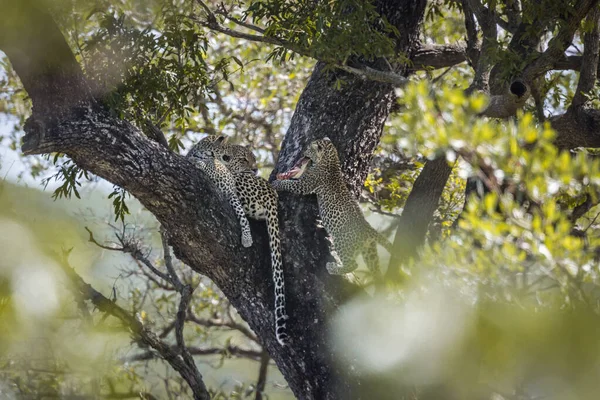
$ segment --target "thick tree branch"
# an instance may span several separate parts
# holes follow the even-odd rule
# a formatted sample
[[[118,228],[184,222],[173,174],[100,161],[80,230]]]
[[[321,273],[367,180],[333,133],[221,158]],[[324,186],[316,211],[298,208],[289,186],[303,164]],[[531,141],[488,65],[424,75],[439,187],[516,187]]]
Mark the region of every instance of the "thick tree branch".
[[[471,66],[477,66],[480,53],[480,48],[481,46],[479,41],[478,36],[474,13],[469,4],[467,0],[461,0],[461,4],[463,12],[465,19],[465,27],[467,34],[467,54]]]
[[[554,143],[558,148],[567,150],[582,147],[600,148],[600,112],[587,104],[570,109],[565,113],[555,117],[550,118],[552,128],[558,133]]]
[[[10,60],[14,68],[18,73],[22,83],[29,96],[36,99],[34,106],[34,112],[51,116],[57,120],[62,118],[70,113],[73,106],[89,98],[89,88],[71,50],[67,44],[58,28],[46,10],[42,8],[44,3],[32,1],[20,1],[0,0],[1,17],[0,30],[0,47]],[[24,25],[29,28],[23,30]],[[40,36],[45,39],[40,41]]]
[[[583,61],[583,56],[564,56],[554,61],[552,68],[554,70],[571,70],[580,71]]]
[[[400,278],[400,268],[403,263],[407,262],[412,258],[416,257],[417,253],[424,243],[429,225],[438,206],[441,195],[452,170],[444,155],[443,156],[427,162],[414,184],[406,203],[399,222],[393,245],[393,252],[386,276],[396,280]]]
[[[520,24],[521,20],[522,9],[520,1],[516,0],[509,0],[505,2],[505,6],[504,11],[507,17],[508,23],[510,29],[502,28],[510,32],[514,32]]]
[[[514,115],[518,109],[523,107],[531,92],[530,88],[535,84],[535,79],[552,68],[576,67],[576,60],[561,61],[565,59],[564,52],[570,44],[581,20],[598,1],[592,0],[581,0],[574,6],[573,10],[563,22],[560,29],[550,42],[547,50],[536,58],[517,74],[518,78],[508,84],[499,78],[507,72],[501,63],[492,68],[492,55],[497,48],[496,38],[497,34],[496,29],[497,20],[495,12],[486,7],[478,0],[463,0],[463,7],[467,28],[469,43],[473,42],[475,37],[471,14],[475,14],[482,29],[484,38],[475,78],[468,92],[476,89],[491,93],[490,103],[482,115],[497,118],[506,118]],[[521,22],[514,32],[507,51],[523,59],[531,58],[540,42],[543,31],[547,29],[548,17],[542,16],[529,23]]]
[[[510,42],[506,50],[506,54],[512,57],[518,57],[526,61],[539,46],[549,18],[548,16],[536,14],[531,22],[524,22],[520,23],[514,32]],[[490,92],[495,95],[500,95],[505,93],[507,84],[506,79],[506,72],[507,65],[501,62],[495,65],[492,69],[490,75]],[[512,74],[520,75],[521,71],[513,71]],[[528,80],[525,85],[532,84]]]
[[[477,19],[483,34],[483,41],[481,46],[481,50],[475,70],[475,77],[471,86],[467,91],[480,90],[485,92],[489,92],[489,78],[493,63],[492,54],[497,47],[497,26],[495,20],[495,15],[494,11],[487,8],[478,0],[463,0],[463,8],[466,14],[473,14]]]
[[[488,105],[480,115],[495,118],[507,118],[515,115],[517,111],[524,106],[529,96],[530,92],[529,86],[521,80],[514,80],[505,92],[500,94],[490,96]]]
[[[496,67],[494,67],[494,54],[498,49],[497,36],[497,16],[495,12],[486,7],[478,0],[463,0],[463,9],[465,13],[465,19],[470,43],[475,40],[475,36],[471,14],[476,16],[483,33],[483,42],[475,71],[475,76],[471,85],[466,91],[470,93],[476,90],[491,94],[489,103],[481,115],[496,118],[505,118],[514,115],[518,109],[523,107],[530,93],[528,85],[523,80],[514,80],[506,89],[504,85],[495,84],[491,91],[490,80]],[[511,44],[518,41],[518,33],[516,33]]]
[[[450,67],[461,63],[467,61],[467,47],[464,45],[421,45],[415,52],[411,59],[413,65],[411,69],[416,70],[437,69]]]
[[[383,71],[372,68],[368,66],[363,66],[359,68],[352,67],[348,65],[341,65],[333,64],[336,68],[341,70],[355,75],[365,80],[368,80],[376,82],[386,83],[394,85],[396,87],[400,87],[408,83],[408,79],[398,74],[391,72],[387,71]]]
[[[543,84],[544,80],[544,77],[540,77],[534,81],[531,87],[531,93],[534,100],[536,111],[537,117],[540,122],[545,122],[546,118],[544,107],[544,98],[546,93],[542,93],[540,88]]]
[[[153,123],[149,119],[145,119],[143,128],[144,132],[147,136],[163,146],[168,150],[169,148],[168,142],[163,132],[159,128],[158,126]]]

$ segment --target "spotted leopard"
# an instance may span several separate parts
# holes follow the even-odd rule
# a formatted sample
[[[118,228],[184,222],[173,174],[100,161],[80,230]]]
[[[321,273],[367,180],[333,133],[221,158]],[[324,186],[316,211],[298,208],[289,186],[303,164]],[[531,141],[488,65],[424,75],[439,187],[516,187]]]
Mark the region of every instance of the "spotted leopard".
[[[271,253],[272,272],[275,289],[275,326],[276,338],[281,345],[285,345],[289,339],[286,327],[287,316],[285,310],[285,297],[284,280],[278,213],[278,198],[277,193],[266,180],[256,176],[256,160],[250,149],[244,146],[226,144],[221,140],[220,150],[215,150],[216,158],[227,167],[234,177],[236,190],[247,216],[254,219],[266,221]]]
[[[235,180],[233,176],[226,166],[215,158],[214,153],[214,149],[218,147],[223,138],[210,136],[203,139],[192,147],[186,156],[192,160],[196,166],[205,172],[218,189],[227,199],[231,206],[232,206],[239,221],[242,233],[241,240],[243,247],[250,247],[252,244],[252,239],[250,227],[248,220],[245,214],[243,206],[235,190]]]
[[[310,143],[302,158],[291,170],[277,175],[277,179],[273,183],[273,187],[278,191],[287,191],[299,194],[316,194],[322,223],[330,237],[331,249],[335,262],[329,262],[325,265],[329,273],[338,275],[352,272],[357,268],[356,257],[361,253],[366,264],[376,278],[380,276],[377,249],[378,243],[391,252],[391,244],[373,228],[369,224],[364,217],[358,203],[348,189],[341,171],[341,166],[336,148],[327,137]]]

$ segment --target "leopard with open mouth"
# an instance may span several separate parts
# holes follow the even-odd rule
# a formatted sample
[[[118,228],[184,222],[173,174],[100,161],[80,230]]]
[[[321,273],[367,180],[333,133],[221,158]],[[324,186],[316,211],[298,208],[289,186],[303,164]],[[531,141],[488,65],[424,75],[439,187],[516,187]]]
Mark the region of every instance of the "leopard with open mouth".
[[[370,226],[364,217],[358,203],[351,193],[347,186],[341,171],[341,165],[335,145],[327,138],[312,141],[301,159],[288,171],[278,174],[272,185],[278,191],[287,191],[302,195],[316,194],[321,218],[324,226],[330,237],[331,247],[331,252],[336,262],[327,262],[326,267],[329,273],[337,275],[349,273],[357,269],[356,257],[361,253],[367,266],[376,278],[380,277],[377,247],[378,242],[391,253],[391,243]]]

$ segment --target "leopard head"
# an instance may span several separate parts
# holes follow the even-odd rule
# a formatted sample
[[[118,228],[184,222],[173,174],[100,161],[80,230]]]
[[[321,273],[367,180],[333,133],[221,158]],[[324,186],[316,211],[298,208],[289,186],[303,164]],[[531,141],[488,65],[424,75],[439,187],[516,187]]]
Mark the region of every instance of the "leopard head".
[[[238,145],[225,145],[220,147],[219,151],[217,151],[217,159],[227,166],[230,171],[235,173],[252,171],[255,175],[258,171],[256,159],[249,147]]]
[[[297,162],[291,170],[277,175],[277,179],[283,180],[286,179],[299,179],[304,173],[308,173],[319,176],[329,173],[329,171],[340,169],[340,163],[337,151],[334,145],[326,136],[325,138],[312,141],[308,146],[304,153],[302,158]]]
[[[205,160],[214,158],[217,156],[217,152],[222,146],[226,142],[227,138],[221,135],[209,135],[204,138],[194,145],[187,154],[186,157],[190,157],[194,159],[201,160]]]

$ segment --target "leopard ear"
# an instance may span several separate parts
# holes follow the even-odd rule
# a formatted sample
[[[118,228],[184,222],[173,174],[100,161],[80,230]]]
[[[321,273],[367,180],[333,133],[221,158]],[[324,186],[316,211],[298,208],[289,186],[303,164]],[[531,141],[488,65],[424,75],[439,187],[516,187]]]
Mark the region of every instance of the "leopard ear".
[[[219,144],[226,144],[228,137],[223,135],[220,135],[216,140],[215,142]]]
[[[332,141],[327,137],[329,136],[324,136],[322,139],[328,141]]]

